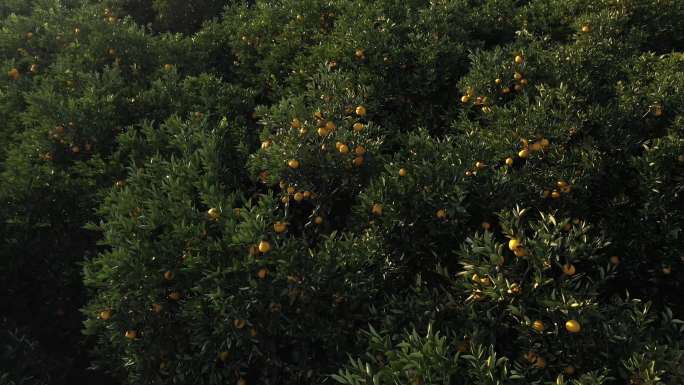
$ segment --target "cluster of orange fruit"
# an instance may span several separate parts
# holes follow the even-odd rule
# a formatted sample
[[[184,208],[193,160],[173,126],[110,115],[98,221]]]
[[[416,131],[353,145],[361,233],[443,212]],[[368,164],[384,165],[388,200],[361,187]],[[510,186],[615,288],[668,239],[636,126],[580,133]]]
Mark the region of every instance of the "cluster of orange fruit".
[[[308,191],[297,191],[294,186],[287,186],[287,182],[281,181],[279,185],[280,187],[286,194],[282,196],[281,201],[284,204],[289,204],[291,199],[298,203],[304,200],[308,199],[312,199],[316,197],[315,193]],[[298,168],[298,161],[294,160],[289,160],[288,165],[292,168]],[[297,165],[297,167],[293,167],[293,165]]]
[[[461,103],[466,104],[470,103],[474,97],[473,105],[477,107],[481,107],[483,112],[487,113],[491,112],[490,101],[487,96],[476,96],[476,91],[471,87],[467,87],[466,94],[461,96]]]
[[[542,194],[544,198],[548,198],[549,196],[554,199],[558,199],[561,197],[561,193],[568,193],[571,191],[571,187],[565,180],[560,180],[556,182],[557,189],[556,187],[551,190],[544,190]]]

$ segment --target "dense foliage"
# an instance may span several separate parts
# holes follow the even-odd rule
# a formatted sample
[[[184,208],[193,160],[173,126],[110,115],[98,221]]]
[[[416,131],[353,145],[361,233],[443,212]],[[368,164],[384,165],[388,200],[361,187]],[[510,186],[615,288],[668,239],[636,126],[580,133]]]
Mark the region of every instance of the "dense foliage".
[[[684,240],[684,3],[676,0],[425,0],[131,1],[32,1],[6,1],[0,5],[0,360],[0,384],[86,383],[167,384],[684,384]]]

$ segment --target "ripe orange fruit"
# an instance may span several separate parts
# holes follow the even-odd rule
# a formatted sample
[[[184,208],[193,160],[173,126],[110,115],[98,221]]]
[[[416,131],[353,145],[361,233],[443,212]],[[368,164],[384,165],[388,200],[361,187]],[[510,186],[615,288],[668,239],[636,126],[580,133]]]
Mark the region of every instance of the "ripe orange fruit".
[[[165,280],[169,281],[173,280],[174,276],[174,273],[171,271],[166,271],[163,276]]]
[[[581,327],[578,321],[574,320],[569,320],[565,322],[565,327],[568,332],[574,333],[578,333],[581,329]]]
[[[473,173],[469,170],[465,172],[465,176],[469,177],[473,175]]]
[[[137,332],[134,330],[127,330],[125,333],[125,337],[130,340],[133,340],[137,338]]]
[[[173,68],[173,66],[174,65],[166,63],[168,64],[164,64],[164,69],[166,72],[170,72]]]
[[[274,225],[274,231],[277,233],[281,233],[285,231],[287,226],[286,223],[282,222],[275,222]]]
[[[510,93],[511,89],[510,91],[510,87],[505,87],[500,91],[504,94],[506,94]]]
[[[349,147],[345,144],[340,144],[339,148],[338,146],[338,151],[342,154],[347,154],[349,151]]]
[[[35,74],[36,72],[37,74],[38,68],[38,64],[34,63],[32,64],[31,64],[30,68],[30,72]]]
[[[528,84],[528,80],[525,78],[521,78],[519,82],[520,86],[526,86]]]
[[[539,143],[534,142],[536,143],[531,144],[529,148],[531,150],[529,151],[535,152],[539,151],[543,148],[542,147]]]
[[[550,144],[549,140],[545,138],[542,138],[540,141],[540,143],[543,148],[547,148]]]
[[[324,127],[319,127],[321,128],[318,128],[317,132],[319,136],[324,137],[322,136],[327,136],[329,134],[329,130]]]
[[[518,64],[522,64],[523,60],[523,57],[520,55],[516,55],[514,59],[515,63]]]
[[[527,256],[527,253],[525,249],[521,247],[518,248],[514,250],[514,255],[517,257],[522,257]]]
[[[245,327],[246,321],[243,319],[235,319],[233,322],[234,327],[238,329],[241,329]]]
[[[323,218],[320,216],[316,216],[314,219],[314,223],[317,225],[321,225],[323,222]]]
[[[18,69],[17,68],[13,68],[8,71],[8,76],[13,80],[18,80],[20,76],[20,73]]]
[[[581,31],[584,33],[589,33],[591,31],[591,27],[589,25],[585,25],[581,27]]]
[[[447,214],[445,210],[444,209],[440,209],[436,211],[436,216],[438,219],[442,219],[446,218]]]
[[[362,156],[358,156],[354,158],[353,162],[352,162],[354,166],[358,167],[362,166],[364,162],[364,158]]]
[[[537,331],[540,332],[544,331],[545,330],[545,326],[543,322],[539,320],[535,320],[532,325],[532,328]]]
[[[265,240],[261,240],[258,246],[259,253],[260,252],[265,254],[271,250],[271,246],[269,242]]]
[[[361,105],[360,105],[355,108],[356,115],[357,115],[361,117],[365,116],[367,112],[365,107]]]
[[[175,291],[170,293],[169,292],[168,298],[175,301],[179,300],[181,297],[180,293]]]
[[[261,268],[258,272],[257,274],[258,278],[263,279],[264,279],[268,276],[269,270],[266,268]]]
[[[208,217],[213,220],[217,220],[220,216],[218,209],[214,208],[210,208],[207,212]]]
[[[111,310],[107,309],[102,311],[99,314],[99,318],[105,321],[110,319],[112,314]]]
[[[563,188],[563,187],[567,186],[567,182],[566,182],[563,180],[558,180],[560,181],[556,181],[558,182],[556,183],[559,188]]]
[[[299,119],[297,118],[293,118],[291,122],[291,127],[294,129],[300,129],[301,127],[301,123]]]
[[[576,269],[574,265],[570,264],[565,264],[563,267],[563,273],[566,275],[571,276],[575,274],[576,273]]]
[[[286,191],[289,193],[287,194],[293,194],[296,190],[293,186],[289,186]]]
[[[355,51],[355,56],[358,58],[360,58],[364,57],[364,49],[360,48],[357,48]]]
[[[336,129],[337,127],[335,123],[331,121],[327,121],[325,125],[325,127],[328,131],[332,131]]]
[[[518,157],[523,158],[523,159],[528,157],[529,155],[529,151],[527,149],[523,149],[518,152]]]
[[[357,133],[363,130],[364,129],[364,125],[361,123],[358,122],[354,124],[353,127],[354,132],[358,132]]]
[[[312,193],[309,191],[304,191],[303,194],[303,198],[305,199],[309,199],[311,197]]]
[[[514,251],[517,249],[522,247],[522,245],[520,241],[516,239],[510,239],[508,244],[509,250]]]
[[[506,165],[511,166],[512,166],[514,162],[512,158],[511,157],[507,157],[509,158],[506,158],[505,163]]]
[[[553,199],[557,199],[560,198],[560,193],[558,191],[554,190],[551,192],[551,196]]]
[[[293,169],[296,169],[300,167],[300,163],[298,160],[292,159],[287,162],[288,166]]]
[[[32,38],[34,34],[31,32],[27,32],[26,35],[25,34],[27,40],[33,39]]]
[[[266,149],[271,146],[271,142],[270,140],[266,140],[261,143],[261,149]]]
[[[614,265],[618,265],[620,262],[620,257],[616,255],[610,257],[610,263],[612,263]]]
[[[460,100],[461,100],[462,104],[463,102],[464,104],[469,102],[470,98],[468,95],[463,95]]]
[[[513,77],[516,81],[522,79],[522,74],[518,72],[515,72],[513,76]]]
[[[403,168],[400,168],[399,172],[399,176],[402,177],[403,177],[407,175],[407,170]]]
[[[478,161],[477,163],[476,161],[475,167],[480,170],[485,168],[487,166],[482,162]]]
[[[293,197],[296,202],[301,202],[304,198],[302,193],[300,192],[296,192]]]
[[[355,154],[360,156],[365,154],[366,152],[366,148],[360,145],[355,148]]]
[[[371,210],[374,215],[382,215],[383,209],[382,205],[378,203],[376,203],[372,206],[372,210]]]

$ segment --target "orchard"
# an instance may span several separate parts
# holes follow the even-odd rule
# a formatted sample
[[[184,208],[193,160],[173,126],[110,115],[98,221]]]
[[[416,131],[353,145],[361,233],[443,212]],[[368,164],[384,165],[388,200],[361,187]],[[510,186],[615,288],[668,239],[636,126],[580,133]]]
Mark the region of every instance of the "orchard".
[[[282,385],[473,385],[490,384],[645,385],[684,384],[684,2],[676,0],[286,0],[256,1],[8,0],[0,4],[0,385],[77,384]]]

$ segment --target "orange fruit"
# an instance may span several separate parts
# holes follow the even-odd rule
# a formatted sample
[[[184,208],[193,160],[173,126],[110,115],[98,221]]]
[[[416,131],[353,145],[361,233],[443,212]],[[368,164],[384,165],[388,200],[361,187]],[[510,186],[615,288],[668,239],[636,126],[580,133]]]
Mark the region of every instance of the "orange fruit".
[[[551,196],[553,199],[557,199],[560,198],[560,193],[558,191],[554,190],[551,192]]]
[[[567,376],[572,376],[576,371],[576,369],[571,365],[564,367],[563,373]]]
[[[361,105],[360,105],[356,107],[355,111],[356,115],[360,116],[361,117],[365,116],[367,112],[365,107]]]
[[[349,151],[349,147],[345,144],[340,144],[339,148],[338,146],[338,151],[342,154],[347,154]]]
[[[265,254],[271,250],[271,246],[269,242],[265,240],[261,240],[258,246],[259,253],[260,252]]]
[[[233,322],[234,327],[238,329],[241,329],[245,327],[246,321],[243,319],[235,319]]]
[[[163,308],[161,304],[155,303],[153,303],[152,306],[152,311],[156,313],[160,313],[162,309]]]
[[[134,330],[127,330],[125,333],[125,337],[130,340],[133,340],[137,338],[137,332]]]
[[[288,166],[293,169],[296,169],[300,167],[300,163],[298,160],[292,159],[287,162]]]
[[[352,162],[354,166],[358,167],[362,166],[364,162],[364,158],[361,156],[356,156],[358,157],[354,158],[353,162]]]
[[[572,333],[576,333],[580,332],[581,328],[581,326],[578,321],[574,320],[569,320],[565,322],[565,327],[567,331]]]
[[[446,218],[447,214],[445,210],[444,209],[440,209],[436,211],[436,216],[438,219],[442,219]]]
[[[258,278],[263,279],[264,279],[268,276],[269,270],[266,268],[261,268],[257,273]]]
[[[506,165],[511,166],[512,166],[514,162],[512,158],[511,157],[507,157],[509,158],[506,158],[505,163]]]
[[[463,102],[464,104],[469,102],[470,98],[468,95],[463,95],[460,100],[461,100],[462,104]]]
[[[523,57],[520,55],[516,55],[514,59],[515,63],[518,64],[522,64],[523,62]]]
[[[173,69],[173,65],[171,64],[164,64],[164,70],[168,72],[169,72]]]
[[[320,216],[316,216],[314,219],[314,223],[317,225],[321,225],[323,222],[323,218]]]
[[[337,127],[335,123],[331,121],[327,121],[325,125],[325,127],[328,131],[332,131],[336,129]]]
[[[179,300],[181,297],[180,293],[175,291],[170,293],[169,292],[168,298],[175,301]]]
[[[517,249],[522,247],[522,245],[520,241],[516,239],[510,239],[508,243],[508,246],[509,250],[514,251]]]
[[[574,265],[570,264],[567,264],[563,266],[563,273],[566,275],[571,276],[575,274],[576,273],[576,269]]]
[[[496,84],[498,85],[502,83],[502,79],[498,78],[495,79],[495,84]]]
[[[358,145],[355,149],[355,154],[360,156],[365,154],[366,152],[366,151],[365,147]]]
[[[540,332],[544,331],[545,330],[545,326],[543,322],[539,320],[535,320],[532,324],[532,328],[537,331]]]
[[[523,159],[528,157],[529,155],[529,151],[527,149],[523,149],[518,152],[518,157],[523,158]]]
[[[374,215],[382,215],[383,209],[382,205],[378,203],[376,203],[372,206],[372,210],[371,210]]]
[[[581,31],[584,33],[589,33],[591,31],[591,27],[589,25],[585,25],[581,27]]]
[[[104,310],[99,313],[99,318],[105,321],[110,319],[112,314],[111,310],[107,309],[108,310]]]
[[[274,226],[274,231],[277,233],[282,233],[286,231],[287,225],[286,223],[282,222],[278,221],[280,222],[275,222],[273,226]]]
[[[400,168],[399,172],[399,176],[402,177],[403,177],[407,175],[407,170],[403,168]]]
[[[207,211],[207,216],[208,214],[209,218],[215,220],[219,218],[220,214],[217,208],[211,208]]]
[[[620,257],[616,255],[610,257],[610,263],[614,265],[618,265],[620,262]]]
[[[522,79],[522,74],[518,72],[515,72],[513,76],[513,77],[515,80],[519,80]]]
[[[353,130],[358,133],[364,129],[364,125],[361,123],[358,122],[353,125]]]
[[[296,192],[293,197],[296,202],[301,202],[304,198],[303,194],[300,192]]]
[[[299,119],[297,118],[293,118],[291,122],[291,127],[294,129],[300,129],[301,127],[301,123]]]
[[[165,280],[169,281],[173,280],[174,276],[174,273],[171,271],[166,271],[163,276]]]
[[[485,168],[487,166],[482,162],[478,161],[477,163],[476,161],[475,167],[480,170]]]

